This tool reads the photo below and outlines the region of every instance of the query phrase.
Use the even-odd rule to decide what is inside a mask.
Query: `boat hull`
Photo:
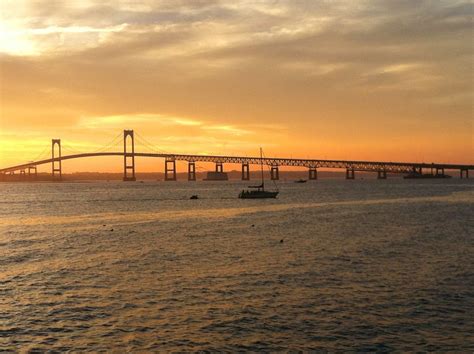
[[[261,191],[242,191],[239,195],[240,200],[241,199],[261,199],[272,198],[276,198],[279,192]]]

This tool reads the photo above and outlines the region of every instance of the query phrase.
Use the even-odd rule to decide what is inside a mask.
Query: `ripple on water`
[[[474,201],[472,183],[452,181],[445,185],[433,182],[413,183],[393,180],[388,183],[377,181],[320,181],[306,185],[282,184],[280,199],[269,202],[222,199],[241,189],[242,184],[152,184],[22,185],[0,185],[2,224],[0,228],[0,316],[4,322],[0,328],[1,350],[106,351],[284,351],[288,350],[415,351],[473,351],[474,347],[470,334],[474,332],[474,249],[472,207]],[[198,205],[185,200],[170,200],[169,195],[192,192],[204,196]],[[22,193],[28,193],[28,204],[9,204],[12,198],[22,198]],[[34,202],[45,197],[55,203]]]

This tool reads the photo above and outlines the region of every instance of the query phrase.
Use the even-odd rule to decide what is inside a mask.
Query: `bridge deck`
[[[474,170],[474,165],[427,163],[393,162],[361,161],[333,160],[279,158],[267,157],[263,159],[263,164],[271,166],[285,166],[315,168],[335,168],[352,169],[356,171],[385,171],[391,173],[409,173],[415,168],[428,168],[452,170]],[[245,163],[252,164],[260,164],[261,159],[258,157],[248,157],[205,155],[162,154],[158,153],[144,153],[134,152],[135,157],[148,157],[163,158],[171,160],[195,162],[232,163],[241,164]],[[33,166],[37,166],[50,163],[56,161],[101,156],[124,156],[124,152],[98,152],[96,153],[85,153],[61,156],[61,158],[47,159],[8,167],[0,169],[0,173],[4,173],[21,170]]]

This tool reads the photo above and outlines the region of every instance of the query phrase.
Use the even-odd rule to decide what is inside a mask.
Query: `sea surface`
[[[277,200],[239,200],[236,195],[246,186],[241,182],[186,182],[0,183],[0,350],[15,351],[41,350],[76,351],[278,351],[282,350],[431,351],[474,352],[474,180],[394,180],[319,180],[301,184],[279,182],[280,194]],[[200,199],[188,200],[195,193]]]

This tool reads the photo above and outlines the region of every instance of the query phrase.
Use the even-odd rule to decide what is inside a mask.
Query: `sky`
[[[62,138],[63,154],[98,150],[118,136],[117,151],[121,149],[120,135],[124,129],[133,129],[144,144],[137,144],[136,151],[163,151],[173,153],[257,155],[261,145],[267,156],[337,159],[423,162],[474,163],[473,103],[474,99],[472,1],[376,0],[342,1],[338,0],[236,1],[199,0],[183,1],[0,0],[0,166],[5,167],[50,154],[51,138]],[[121,159],[96,158],[64,163],[65,171],[121,171]],[[136,168],[143,171],[158,171],[159,162],[148,159]]]

